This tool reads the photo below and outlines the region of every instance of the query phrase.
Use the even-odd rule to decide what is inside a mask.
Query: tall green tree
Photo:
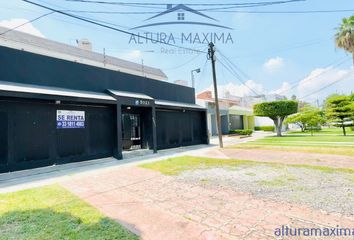
[[[346,136],[346,132],[345,127],[347,126],[346,123],[351,121],[354,117],[354,103],[351,97],[352,96],[340,95],[331,95],[333,96],[329,96],[326,100],[325,107],[325,113],[329,120],[336,126],[342,127],[343,131],[343,135]]]
[[[294,114],[288,117],[287,118],[284,123],[286,124],[291,123],[295,124],[300,127],[302,132],[304,132],[306,128],[310,128],[311,130],[311,135],[312,133],[312,128],[317,127],[325,122],[325,120],[323,114],[319,109],[309,105],[305,105],[305,106],[301,108],[299,113]]]
[[[348,18],[343,18],[341,25],[337,28],[337,32],[335,36],[335,43],[338,48],[341,48],[348,52],[352,54],[353,62],[353,66],[354,64],[354,15]]]
[[[253,108],[254,111],[254,115],[259,116],[265,116],[271,118],[273,121],[277,132],[277,136],[281,136],[281,131],[284,119],[289,115],[290,115],[297,112],[298,108],[298,104],[296,101],[290,100],[280,100],[282,101],[262,102],[264,103],[255,104]]]

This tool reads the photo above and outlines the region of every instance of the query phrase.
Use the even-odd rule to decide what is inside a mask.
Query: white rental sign
[[[83,111],[79,111],[61,110],[57,110],[56,120],[57,124],[57,129],[66,129],[81,128],[85,128],[85,112]]]

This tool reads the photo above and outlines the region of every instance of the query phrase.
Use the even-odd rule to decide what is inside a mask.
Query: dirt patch
[[[247,192],[251,193],[253,196],[283,202],[304,204],[310,207],[332,213],[338,213],[349,216],[354,216],[354,184],[353,180],[354,174],[337,172],[331,173],[310,169],[294,167],[281,167],[263,166],[245,166],[233,168],[217,168],[202,170],[186,171],[177,177],[179,181],[191,184],[198,184],[205,187],[220,188],[230,188],[236,191]]]

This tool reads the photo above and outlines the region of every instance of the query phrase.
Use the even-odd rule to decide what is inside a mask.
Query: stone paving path
[[[274,230],[282,225],[287,225],[293,227],[333,227],[339,226],[354,228],[354,217],[345,217],[338,214],[330,214],[304,206],[293,204],[288,204],[262,199],[257,199],[246,193],[240,192],[227,188],[216,187],[212,188],[198,185],[188,184],[176,180],[176,177],[163,175],[157,172],[133,166],[111,170],[101,171],[88,176],[75,176],[60,184],[97,208],[109,217],[115,219],[134,232],[140,235],[142,239],[153,240],[180,240],[199,239],[203,240],[226,239],[275,239]]]
[[[303,152],[292,152],[271,150],[255,149],[242,149],[238,148],[234,149],[230,148],[226,148],[222,149],[211,149],[202,153],[191,154],[191,155],[207,157],[213,156],[215,158],[228,158],[259,161],[292,164],[304,164],[320,166],[326,166],[340,168],[354,168],[354,157],[338,155],[328,154],[309,153]]]

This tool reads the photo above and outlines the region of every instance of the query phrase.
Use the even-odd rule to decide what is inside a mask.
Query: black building
[[[145,149],[157,150],[182,146],[208,143],[206,116],[206,110],[195,104],[195,94],[193,88],[170,83],[163,81],[166,77],[160,70],[137,64],[33,36],[23,33],[12,31],[0,37],[0,172],[4,172],[112,156],[122,160],[124,150]],[[0,32],[7,30],[0,27]]]

